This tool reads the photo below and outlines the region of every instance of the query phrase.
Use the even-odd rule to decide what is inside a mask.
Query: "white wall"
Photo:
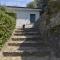
[[[23,24],[28,25],[26,24],[30,24],[30,14],[36,14],[36,18],[35,16],[36,20],[34,21],[37,21],[39,17],[39,11],[34,10],[36,11],[32,10],[19,10],[21,11],[17,11],[16,14],[17,18],[16,16],[16,27],[22,27]]]

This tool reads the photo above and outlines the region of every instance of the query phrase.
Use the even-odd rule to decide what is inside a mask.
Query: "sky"
[[[27,3],[31,2],[33,0],[0,0],[0,4],[3,5],[12,6],[16,6],[25,7]]]

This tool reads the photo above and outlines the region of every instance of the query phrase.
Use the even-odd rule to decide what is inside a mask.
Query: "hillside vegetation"
[[[51,20],[50,24],[54,25],[53,28],[53,30],[55,26],[57,30],[57,27],[59,27],[60,25],[60,21],[59,23],[60,17],[59,18],[60,14],[60,1],[56,0],[57,1],[53,1],[49,0],[48,6],[49,8],[49,12],[50,22]],[[57,24],[58,26],[56,26]]]
[[[9,16],[11,15],[7,14],[5,8],[1,7],[0,10],[0,49],[4,44],[10,37],[15,27],[15,20],[14,16]],[[12,14],[13,14],[13,13],[12,12]]]
[[[58,12],[60,11],[60,2],[58,1],[49,1],[48,4],[49,10],[49,14],[50,16],[54,15]]]

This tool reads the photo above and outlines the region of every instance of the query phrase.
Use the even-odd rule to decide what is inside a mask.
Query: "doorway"
[[[36,15],[34,14],[30,14],[30,22],[33,23],[35,22],[35,19]]]

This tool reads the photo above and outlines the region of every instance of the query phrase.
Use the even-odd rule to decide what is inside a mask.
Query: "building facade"
[[[7,7],[8,12],[11,12],[16,13],[16,28],[18,28],[19,26],[19,28],[23,26],[24,25],[27,27],[31,26],[31,28],[38,19],[39,19],[40,15],[40,13],[41,9],[36,9],[35,7],[35,9],[23,7],[14,7],[8,6],[10,7]]]

